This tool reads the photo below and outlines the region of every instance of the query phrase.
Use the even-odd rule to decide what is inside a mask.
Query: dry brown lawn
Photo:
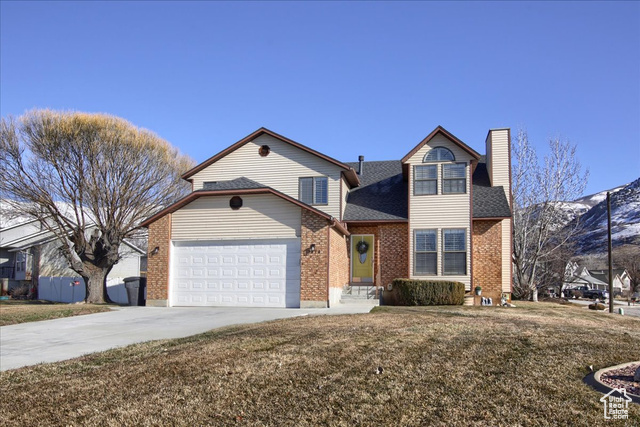
[[[60,303],[38,300],[0,300],[0,326],[4,326],[8,325],[59,318],[110,311],[110,307],[103,305],[72,304]]]
[[[260,324],[226,328],[185,339],[152,342],[83,357],[71,361],[9,371],[0,375],[0,421],[5,425],[345,425],[525,426],[624,425],[616,422],[604,422],[599,394],[581,382],[590,364],[597,368],[640,359],[640,319],[615,316],[570,306],[519,303],[516,309],[491,309],[471,307],[383,308],[366,315],[302,317]],[[640,405],[633,404],[627,426],[640,425]],[[381,374],[374,373],[378,367],[384,368]]]

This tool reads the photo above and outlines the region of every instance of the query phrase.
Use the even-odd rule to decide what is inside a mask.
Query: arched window
[[[426,154],[423,160],[423,163],[432,162],[455,161],[455,157],[453,153],[448,149],[444,147],[435,147]]]

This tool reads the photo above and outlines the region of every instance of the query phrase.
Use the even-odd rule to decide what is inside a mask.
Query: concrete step
[[[343,290],[340,303],[345,304],[362,304],[374,306],[379,306],[379,298],[376,298],[376,292],[375,287],[371,286],[346,286]]]
[[[375,299],[354,298],[350,298],[346,299],[342,298],[340,301],[341,304],[353,304],[362,305],[379,306],[379,300]]]

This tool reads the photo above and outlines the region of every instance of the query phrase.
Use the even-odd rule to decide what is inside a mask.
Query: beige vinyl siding
[[[487,167],[492,186],[502,186],[505,191],[505,195],[510,206],[511,201],[509,149],[510,145],[509,136],[509,129],[494,129],[490,131],[486,141],[487,159]],[[511,292],[511,234],[512,220],[502,220],[502,292]]]
[[[409,159],[409,176],[410,230],[409,237],[410,243],[409,264],[411,278],[461,281],[470,291],[471,250],[470,243],[471,239],[470,226],[470,174],[471,168],[469,164],[472,157],[443,135],[438,134]],[[422,161],[427,152],[437,146],[445,147],[452,151],[455,157],[455,162],[425,163],[438,165],[438,195],[413,196],[413,169],[415,165],[423,165]],[[468,275],[443,275],[443,229],[455,229],[466,229],[467,269]],[[437,261],[438,276],[418,276],[414,274],[414,231],[422,229],[436,229],[438,250]],[[466,194],[442,194],[442,164],[466,163]]]
[[[341,182],[342,199],[341,202],[341,214],[340,218],[341,222],[344,218],[344,215],[347,203],[348,196],[349,192],[349,187],[344,177],[342,177],[340,182]]]
[[[293,238],[300,236],[301,220],[301,208],[273,194],[243,195],[243,206],[238,210],[232,210],[229,206],[230,196],[208,196],[197,199],[172,214],[172,229],[171,236],[172,240],[207,240],[240,239]]]
[[[487,166],[492,186],[503,186],[504,188],[508,203],[511,204],[510,189],[509,150],[509,129],[498,129],[496,130],[491,130],[487,140]]]
[[[511,292],[511,262],[512,264],[511,255],[511,229],[512,223],[511,219],[505,219],[501,221],[502,229],[502,292]]]
[[[243,176],[275,189],[294,198],[299,199],[299,177],[317,177],[324,176],[328,177],[328,204],[313,206],[339,219],[341,213],[340,206],[340,184],[342,168],[305,151],[267,135],[261,135],[191,177],[193,181],[193,190],[198,190],[202,188],[205,181],[223,181],[235,179]],[[268,145],[271,153],[265,157],[261,157],[258,152],[261,145]]]

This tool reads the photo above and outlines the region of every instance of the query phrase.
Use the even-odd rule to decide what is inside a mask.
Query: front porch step
[[[376,298],[376,290],[375,286],[345,286],[342,293],[340,302],[344,304],[366,304],[370,305],[375,306],[379,305],[379,298]]]

